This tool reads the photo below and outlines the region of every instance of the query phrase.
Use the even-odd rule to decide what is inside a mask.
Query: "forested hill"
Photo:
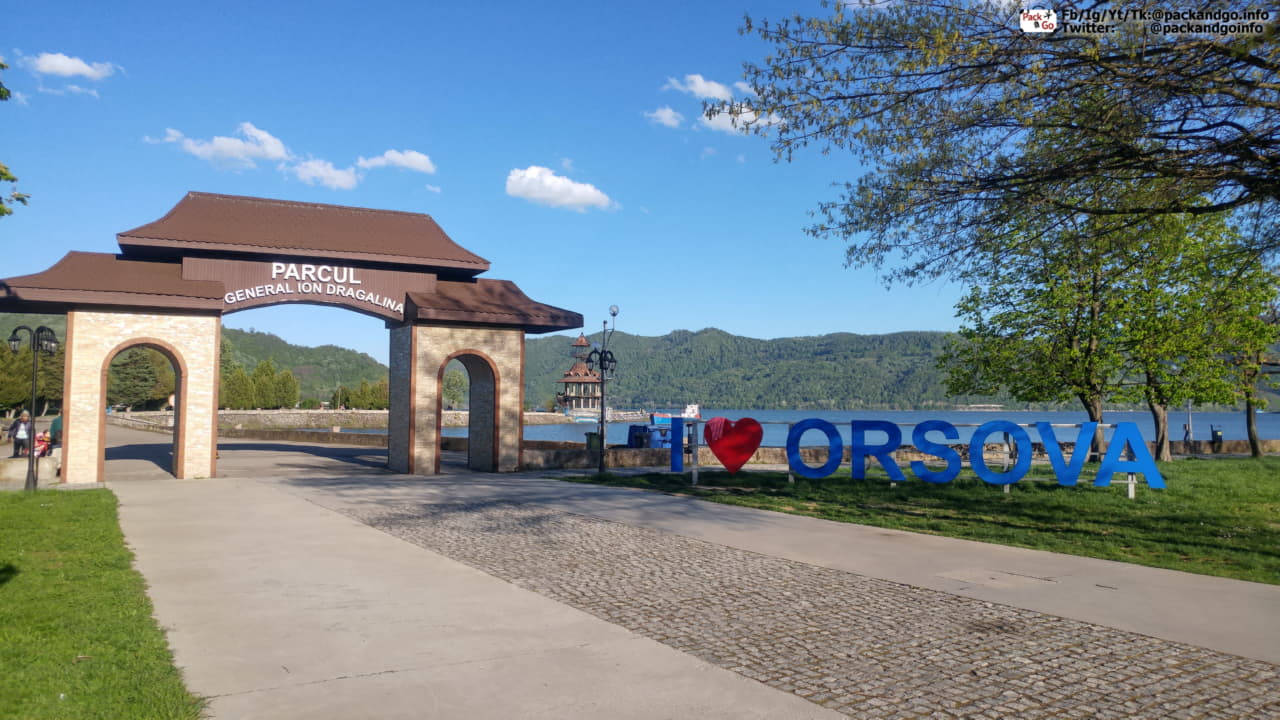
[[[609,405],[616,407],[677,408],[692,402],[706,407],[768,409],[905,409],[954,406],[960,404],[994,402],[988,397],[946,397],[942,374],[935,364],[950,334],[940,332],[905,332],[883,335],[834,334],[821,336],[762,340],[732,335],[714,328],[693,332],[681,330],[659,337],[645,337],[616,333],[609,344],[618,359],[618,377],[609,386]],[[526,403],[544,406],[557,389],[556,382],[572,362],[568,356],[572,337],[552,336],[526,340]],[[588,338],[598,343],[599,333]]]
[[[238,330],[224,327],[221,335],[230,345],[230,360],[243,366],[250,373],[260,361],[271,359],[277,369],[289,369],[299,378],[300,398],[328,400],[339,384],[351,388],[359,386],[362,380],[372,384],[387,377],[388,369],[369,355],[333,345],[308,347],[291,344],[271,333]],[[18,324],[33,327],[44,325],[53,329],[60,340],[66,339],[66,316],[11,313],[2,313],[0,317],[0,333],[6,338]],[[6,359],[9,350],[5,346]]]
[[[232,361],[238,363],[251,372],[261,360],[271,359],[276,369],[290,369],[299,380],[300,397],[328,400],[340,384],[352,389],[364,381],[374,383],[387,378],[388,368],[367,354],[334,345],[311,347],[290,344],[274,334],[251,330],[246,331],[223,327],[221,336],[230,344]]]
[[[735,336],[714,328],[693,332],[681,330],[659,337],[643,337],[617,332],[610,343],[619,363],[617,379],[609,384],[609,405],[620,408],[681,408],[689,402],[707,407],[758,409],[925,409],[1004,401],[980,396],[946,397],[942,373],[935,363],[947,343],[949,333],[915,331],[881,335],[840,334],[767,340]],[[387,377],[387,368],[368,355],[333,345],[306,347],[293,345],[270,333],[223,328],[223,338],[230,344],[230,359],[251,372],[260,360],[271,359],[277,369],[290,369],[299,379],[301,398],[328,400],[339,384],[352,389],[364,380],[372,384]],[[557,382],[572,362],[568,354],[575,335],[530,336],[526,341],[525,402],[530,407],[547,407],[559,388]],[[48,325],[65,339],[65,316],[0,314],[0,335],[6,337],[15,325]],[[26,371],[10,369],[21,389],[26,387]],[[1274,407],[1280,406],[1280,396],[1266,392]],[[1026,407],[1007,400],[1006,407]],[[598,332],[589,339],[599,342]]]

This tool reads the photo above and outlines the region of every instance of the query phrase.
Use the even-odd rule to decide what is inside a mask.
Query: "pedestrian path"
[[[116,449],[107,457],[109,484],[121,498],[121,522],[190,688],[209,699],[214,718],[468,717],[491,718],[1122,717],[1280,718],[1280,587],[765,512],[661,494],[556,481],[538,475],[477,475],[454,465],[446,475],[424,478],[386,474],[367,450],[248,442],[224,449],[219,479],[176,481],[159,472],[164,448]]]

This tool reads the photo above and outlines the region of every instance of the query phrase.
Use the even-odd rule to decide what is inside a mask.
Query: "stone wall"
[[[388,410],[319,410],[283,409],[279,410],[219,410],[219,426],[223,428],[237,428],[284,429],[344,427],[351,428],[388,428]],[[133,413],[140,416],[144,413]]]
[[[365,447],[387,447],[387,435],[343,432],[294,430],[286,429],[233,429],[220,429],[220,438],[235,438],[308,443],[316,443],[360,446]]]
[[[0,489],[13,490],[24,488],[28,467],[29,459],[25,457],[10,458],[7,453],[0,459]],[[37,458],[37,480],[39,489],[61,482],[57,473],[60,460],[57,456]]]
[[[386,410],[328,410],[279,409],[275,410],[220,410],[218,424],[220,428],[267,429],[327,428],[334,427],[373,429],[390,427],[390,413]],[[173,411],[113,412],[113,416],[122,417],[159,425],[172,425]],[[465,411],[442,411],[442,427],[464,427],[468,426],[469,412]],[[534,417],[528,424],[553,424],[544,417]]]

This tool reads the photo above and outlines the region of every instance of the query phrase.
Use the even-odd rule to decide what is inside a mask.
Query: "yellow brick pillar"
[[[122,312],[72,311],[67,314],[67,326],[64,401],[63,481],[70,483],[103,482],[104,472],[106,394],[109,363],[121,350],[140,345],[157,349],[172,360],[177,375],[173,474],[179,478],[211,478],[216,472],[217,418],[217,393],[220,341],[220,319],[219,315],[157,314]]]

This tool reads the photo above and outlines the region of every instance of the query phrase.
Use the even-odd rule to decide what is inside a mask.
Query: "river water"
[[[734,420],[750,417],[760,422],[764,429],[763,446],[785,446],[789,424],[811,418],[827,420],[839,428],[845,443],[850,442],[850,420],[881,420],[903,425],[904,442],[910,442],[910,426],[928,420],[944,420],[958,427],[961,442],[967,442],[978,425],[994,420],[1006,420],[1023,426],[1043,421],[1066,426],[1086,422],[1087,416],[1081,411],[842,411],[704,409],[701,414],[704,420],[719,416]],[[1191,419],[1195,440],[1210,440],[1210,425],[1217,426],[1227,440],[1247,440],[1244,412],[1192,412]],[[586,432],[596,432],[596,424],[555,424],[525,426],[524,435],[525,440],[572,442],[584,442]],[[1154,439],[1154,425],[1148,412],[1106,412],[1103,423],[1135,422],[1145,438]],[[1265,439],[1280,439],[1280,413],[1257,414],[1258,435]],[[1182,440],[1187,415],[1184,411],[1170,413],[1170,440]],[[630,423],[609,423],[608,442],[612,444],[626,444]],[[826,446],[828,441],[823,433],[811,430],[802,437],[801,445]],[[1075,441],[1075,430],[1061,427],[1055,431],[1060,441]],[[467,428],[444,428],[444,436],[466,437]],[[882,441],[883,437],[869,432],[866,440],[873,442]],[[1039,441],[1037,432],[1030,430],[1031,439]],[[353,430],[351,432],[386,432],[382,430]],[[936,432],[932,437],[941,440]]]

